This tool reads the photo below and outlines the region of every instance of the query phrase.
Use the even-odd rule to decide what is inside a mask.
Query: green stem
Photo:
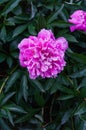
[[[55,93],[51,103],[50,112],[50,122],[52,122],[52,112],[55,99],[56,95],[56,93]]]
[[[7,76],[2,84],[2,85],[0,89],[0,95],[2,91],[5,85],[5,84],[7,81],[9,77],[10,76]]]
[[[75,130],[74,123],[73,117],[71,117],[71,118],[72,130]]]

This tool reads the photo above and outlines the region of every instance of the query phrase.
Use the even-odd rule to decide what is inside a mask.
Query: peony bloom
[[[72,32],[76,30],[86,31],[86,12],[81,10],[78,10],[76,11],[71,15],[69,20],[68,21],[73,24],[75,25],[70,26],[71,33]]]
[[[66,63],[64,59],[64,54],[66,50],[68,47],[68,43],[65,38],[61,37],[57,39],[56,40],[51,30],[42,29],[38,34],[38,36],[29,36],[28,38],[24,38],[20,43],[18,46],[18,47],[20,51],[19,58],[21,66],[26,67],[29,73],[30,78],[33,79],[34,79],[40,76],[43,78],[47,77],[48,78],[52,77],[56,77],[58,73],[59,73],[63,70]]]

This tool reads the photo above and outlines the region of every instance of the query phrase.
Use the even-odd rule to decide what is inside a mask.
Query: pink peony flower
[[[70,26],[70,31],[72,32],[76,30],[86,31],[86,12],[82,10],[78,10],[76,11],[71,15],[69,20],[68,21],[73,24],[75,25]]]
[[[57,39],[56,40],[51,30],[42,29],[38,34],[38,36],[31,36],[22,40],[18,46],[18,47],[20,51],[19,58],[21,66],[26,67],[29,73],[30,78],[33,79],[34,79],[40,76],[43,78],[47,77],[48,78],[52,77],[56,77],[58,73],[59,73],[63,70],[66,63],[64,59],[64,55],[66,50],[68,47],[68,43],[65,38],[61,37]]]

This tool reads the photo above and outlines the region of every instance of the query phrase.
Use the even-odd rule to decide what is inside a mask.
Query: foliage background
[[[79,9],[86,10],[86,1],[84,0],[45,0],[47,1],[41,0],[0,0],[0,130],[77,130],[75,129],[82,130],[86,130],[86,33],[81,31],[76,31],[71,33],[69,29],[70,24],[68,22],[69,17],[75,10]],[[17,47],[19,43],[24,37],[28,37],[30,35],[35,35],[43,28],[52,29],[52,30],[56,37],[63,36],[67,39],[69,43],[69,47],[66,53],[65,58],[67,62],[67,65],[64,70],[57,78],[53,79],[42,79],[40,78],[35,80],[31,80],[28,73],[26,69],[20,67],[18,58],[19,52]]]

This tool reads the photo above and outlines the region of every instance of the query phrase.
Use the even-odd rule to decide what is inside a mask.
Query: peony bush
[[[85,0],[48,0],[45,1],[41,0],[0,0],[0,21],[1,19],[0,26],[0,130],[77,130],[86,130],[86,4]]]

